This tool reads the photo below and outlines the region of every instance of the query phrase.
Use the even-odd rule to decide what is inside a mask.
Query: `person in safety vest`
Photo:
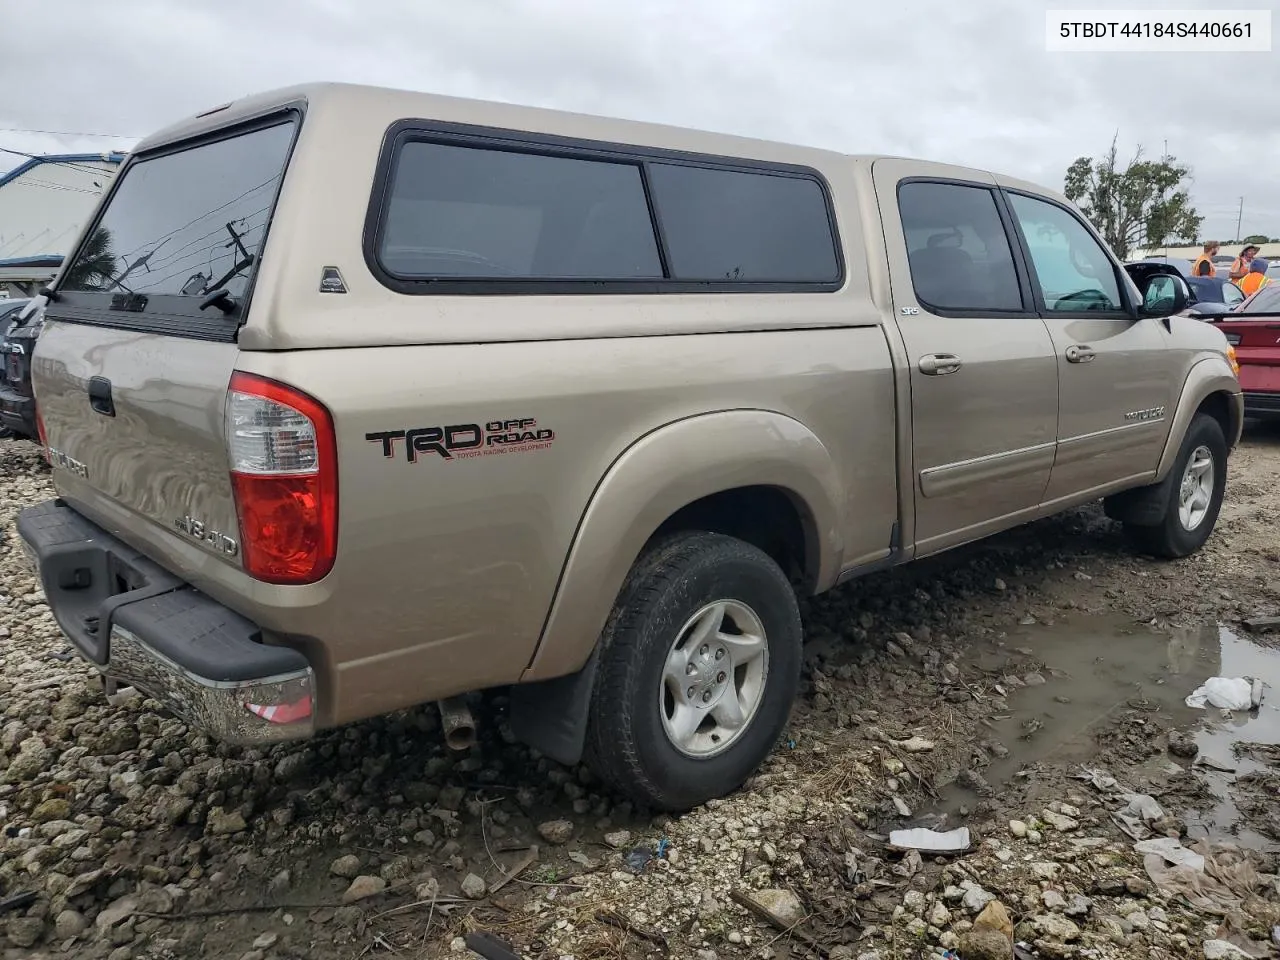
[[[1215,277],[1216,269],[1213,264],[1212,258],[1220,248],[1220,243],[1216,241],[1206,241],[1203,246],[1203,252],[1192,264],[1191,275],[1197,277]]]
[[[1231,280],[1240,281],[1250,272],[1250,264],[1252,260],[1259,253],[1259,247],[1250,245],[1245,247],[1230,267],[1229,276]]]
[[[1250,261],[1249,272],[1237,283],[1246,296],[1250,296],[1271,282],[1267,274],[1269,262],[1261,257],[1253,256]]]

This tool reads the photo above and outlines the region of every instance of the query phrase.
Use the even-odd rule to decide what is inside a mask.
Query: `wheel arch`
[[[676,529],[709,529],[751,541],[791,570],[807,590],[818,591],[834,585],[842,562],[841,483],[830,453],[816,435],[796,419],[768,410],[734,410],[696,416],[668,424],[640,438],[615,460],[601,480],[583,514],[567,558],[537,648],[522,681],[544,680],[576,671],[588,660],[630,568],[654,536]],[[761,523],[761,509],[780,526]]]
[[[1183,440],[1195,415],[1201,412],[1209,414],[1222,426],[1229,452],[1238,443],[1243,423],[1243,401],[1238,380],[1224,356],[1214,355],[1202,358],[1192,366],[1183,385],[1157,469],[1156,482],[1163,481],[1172,469]]]

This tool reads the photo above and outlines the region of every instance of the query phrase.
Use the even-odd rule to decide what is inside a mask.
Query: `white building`
[[[31,158],[0,177],[0,296],[30,296],[55,275],[64,257],[125,157],[122,153],[49,155]]]

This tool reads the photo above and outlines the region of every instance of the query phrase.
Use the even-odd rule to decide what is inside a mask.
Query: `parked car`
[[[21,347],[11,347],[9,340],[9,333],[17,323],[25,307],[31,302],[30,298],[0,299],[0,439],[7,439],[15,436],[14,425],[5,415],[5,394],[11,374],[15,374],[22,361],[9,359],[11,356],[20,355]]]
[[[1157,271],[1147,265],[1173,268],[1186,281],[1188,301],[1182,313],[1187,316],[1224,313],[1230,310],[1244,299],[1243,291],[1232,281],[1225,278],[1225,272],[1213,277],[1194,277],[1190,275],[1191,262],[1170,258],[1152,258],[1126,263],[1125,268],[1136,281]]]
[[[31,358],[42,322],[43,307],[41,303],[32,304],[30,309],[25,309],[30,300],[23,300],[23,308],[12,311],[7,320],[0,316],[0,326],[5,328],[4,336],[0,338],[0,355],[3,359],[3,369],[0,373],[0,428],[5,436],[34,441],[38,436],[31,380]]]
[[[510,686],[511,731],[561,763],[585,759],[610,786],[656,808],[683,809],[737,788],[778,742],[799,684],[802,634],[797,598],[1101,497],[1141,549],[1164,558],[1195,553],[1213,531],[1243,413],[1230,345],[1214,327],[1185,317],[1186,283],[1162,273],[1138,291],[1080,213],[1058,194],[1020,181],[942,163],[843,154],[646,124],[362,87],[323,84],[250,97],[143,140],[108,189],[51,293],[33,367],[41,427],[58,499],[22,511],[16,524],[58,623],[78,652],[114,682],[133,684],[219,739],[261,745],[438,699],[459,744],[470,721],[458,694]]]
[[[1243,391],[1246,416],[1261,419],[1280,419],[1280,283],[1272,282],[1260,289],[1235,308],[1233,317],[1218,319],[1216,323],[1236,349],[1240,366],[1239,377]]]

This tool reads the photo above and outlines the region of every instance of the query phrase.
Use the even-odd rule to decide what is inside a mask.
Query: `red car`
[[[1239,378],[1244,395],[1246,417],[1280,419],[1280,282],[1271,282],[1242,302],[1228,315],[1224,316],[1216,322],[1236,350],[1240,367]]]

